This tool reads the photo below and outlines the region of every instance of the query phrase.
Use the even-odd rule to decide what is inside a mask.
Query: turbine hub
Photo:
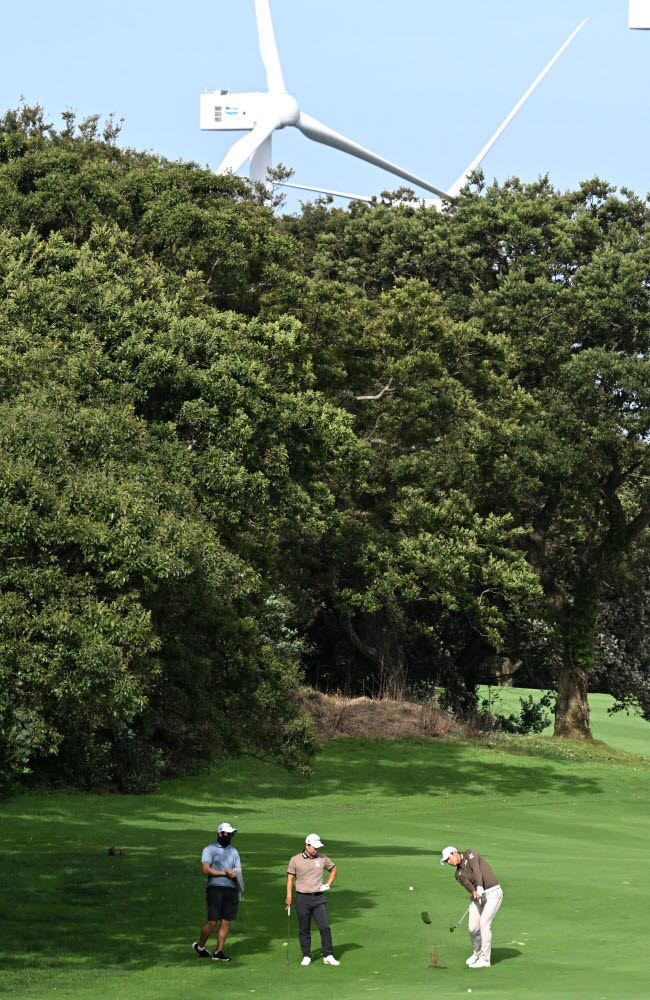
[[[277,128],[296,125],[300,116],[300,108],[295,98],[288,94],[283,94],[277,96],[273,95],[273,100],[274,108],[277,112],[279,124]]]

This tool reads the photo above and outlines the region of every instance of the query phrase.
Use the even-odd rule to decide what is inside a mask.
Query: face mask
[[[218,842],[221,847],[227,847],[230,845],[233,835],[233,834],[222,833],[218,835]]]

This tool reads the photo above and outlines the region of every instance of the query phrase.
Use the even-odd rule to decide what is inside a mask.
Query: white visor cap
[[[439,863],[442,865],[448,864],[448,860],[452,853],[456,853],[457,849],[452,846],[446,846],[442,851],[442,859]]]
[[[314,848],[318,849],[324,846],[320,839],[318,835],[314,833],[307,836],[305,843]]]
[[[222,833],[233,834],[238,830],[225,821],[219,825],[218,829],[218,833]]]

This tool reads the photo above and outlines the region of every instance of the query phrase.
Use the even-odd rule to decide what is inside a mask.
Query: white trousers
[[[481,897],[481,902],[474,900],[470,903],[468,928],[474,953],[490,964],[492,940],[491,924],[502,903],[503,897],[503,892],[500,887],[495,887]]]

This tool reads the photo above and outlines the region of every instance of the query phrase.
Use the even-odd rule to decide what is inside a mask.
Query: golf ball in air
[[[413,886],[409,886],[409,890],[412,891],[413,891]]]

